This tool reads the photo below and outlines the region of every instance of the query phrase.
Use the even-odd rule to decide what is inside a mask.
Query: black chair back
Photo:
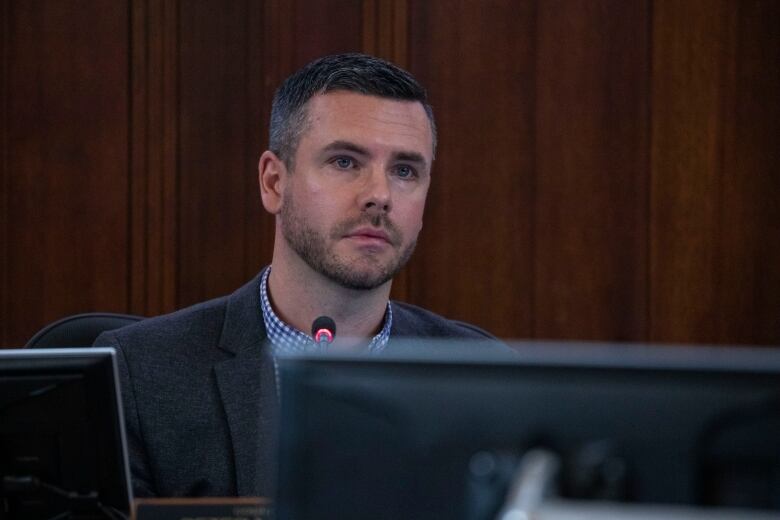
[[[36,333],[26,344],[24,348],[43,348],[90,347],[94,341],[102,332],[117,329],[144,319],[142,316],[124,314],[97,312],[68,316],[46,326]]]

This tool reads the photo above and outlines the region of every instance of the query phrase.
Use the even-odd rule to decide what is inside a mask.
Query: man
[[[259,186],[264,207],[277,217],[272,265],[231,295],[101,335],[95,344],[117,348],[135,496],[273,495],[273,460],[277,386],[274,357],[282,353],[305,351],[316,346],[307,334],[315,317],[327,314],[337,323],[337,336],[328,349],[380,353],[393,347],[390,340],[400,336],[490,338],[477,327],[451,321],[414,306],[389,301],[392,279],[412,254],[421,226],[435,148],[435,129],[432,111],[419,84],[406,72],[385,61],[364,55],[346,54],[316,60],[288,78],[274,96],[270,129],[270,149],[259,160]]]

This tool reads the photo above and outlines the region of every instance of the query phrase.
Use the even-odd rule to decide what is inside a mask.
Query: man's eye
[[[354,167],[355,163],[353,159],[348,157],[336,157],[332,162],[335,166],[341,169],[349,169]]]
[[[406,179],[414,179],[417,175],[415,170],[409,166],[402,165],[395,168],[396,174],[399,178]]]

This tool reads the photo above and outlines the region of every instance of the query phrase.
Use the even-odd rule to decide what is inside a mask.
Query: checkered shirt
[[[283,322],[275,313],[271,305],[268,294],[268,278],[272,267],[268,267],[261,278],[260,291],[260,300],[262,314],[273,356],[281,355],[300,354],[317,352],[317,346],[309,335]],[[379,333],[373,337],[366,348],[369,353],[381,353],[385,348],[389,340],[392,323],[392,305],[388,302],[383,326]]]

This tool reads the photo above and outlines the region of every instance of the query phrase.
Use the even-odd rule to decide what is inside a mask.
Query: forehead
[[[422,104],[416,101],[395,100],[351,92],[337,91],[314,96],[307,104],[307,127],[302,137],[302,142],[307,140],[316,147],[319,142],[325,147],[329,142],[339,140],[349,141],[369,148],[415,151],[430,160],[432,153],[432,135],[431,126]]]

